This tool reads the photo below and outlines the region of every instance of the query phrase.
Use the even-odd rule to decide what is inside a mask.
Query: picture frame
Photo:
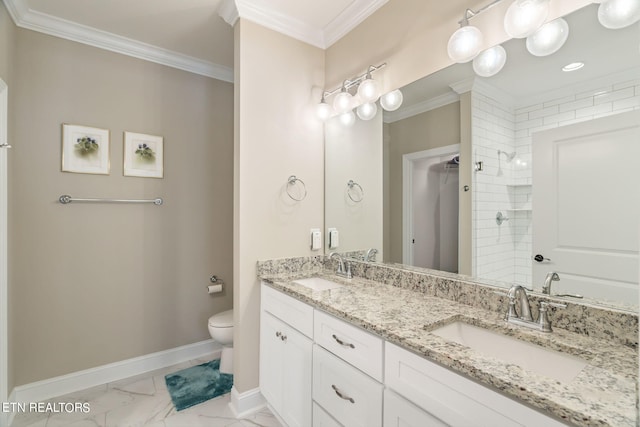
[[[123,172],[124,176],[155,178],[163,178],[164,172],[164,162],[163,137],[145,134],[130,132],[124,132],[124,160]]]
[[[62,172],[109,175],[110,171],[110,133],[108,129],[104,129],[72,124],[62,124],[62,157],[61,168]]]

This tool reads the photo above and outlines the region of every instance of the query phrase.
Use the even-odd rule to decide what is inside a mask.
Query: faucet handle
[[[539,327],[542,332],[552,332],[551,323],[548,316],[547,307],[564,308],[568,307],[564,304],[554,303],[551,302],[541,301],[539,311]]]

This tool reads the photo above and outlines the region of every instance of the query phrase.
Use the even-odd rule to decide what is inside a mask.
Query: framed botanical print
[[[163,137],[137,133],[129,132],[124,132],[124,175],[128,176],[158,178],[163,178]]]

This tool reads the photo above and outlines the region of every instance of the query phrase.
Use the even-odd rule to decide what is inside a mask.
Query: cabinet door
[[[388,389],[385,389],[384,396],[384,408],[383,427],[447,427],[447,424],[399,396]]]
[[[283,353],[282,357],[283,385],[283,405],[280,415],[289,427],[307,427],[311,425],[312,405],[312,341],[291,327],[283,329],[282,342]]]
[[[267,401],[286,423],[290,427],[307,427],[311,425],[312,403],[311,387],[312,369],[312,341],[296,330],[272,315],[263,311],[261,315],[260,372],[260,390]]]
[[[284,324],[273,316],[263,311],[261,314],[260,337],[260,372],[259,374],[260,390],[263,396],[270,405],[279,413],[283,405],[283,394],[282,396],[284,368],[282,363],[284,347],[280,338]]]

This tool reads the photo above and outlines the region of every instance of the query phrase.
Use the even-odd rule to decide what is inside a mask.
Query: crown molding
[[[238,17],[249,20],[280,33],[322,49],[327,49],[381,7],[389,0],[355,0],[328,24],[323,28],[315,28],[299,20],[278,12],[273,8],[269,8],[253,0],[225,0],[221,6],[218,13],[226,22],[233,26]]]
[[[324,29],[324,48],[328,48],[348,33],[389,1],[387,0],[355,0],[339,15],[330,22]]]
[[[249,0],[236,0],[236,4],[238,11],[240,17],[256,23],[280,33],[322,49],[326,47],[324,44],[324,39],[322,30],[311,27],[303,22],[291,17],[277,12],[273,9],[266,8]]]
[[[24,0],[3,0],[12,18],[17,26],[27,29],[58,37],[155,63],[228,82],[233,82],[233,69],[228,67],[180,53],[97,29],[40,12],[28,9]]]
[[[455,102],[459,101],[460,97],[456,92],[449,92],[448,93],[432,98],[396,111],[390,112],[384,111],[384,123],[391,123],[411,117]]]
[[[219,6],[217,11],[219,16],[226,22],[233,27],[239,18],[239,13],[236,4],[234,0],[223,0]]]

